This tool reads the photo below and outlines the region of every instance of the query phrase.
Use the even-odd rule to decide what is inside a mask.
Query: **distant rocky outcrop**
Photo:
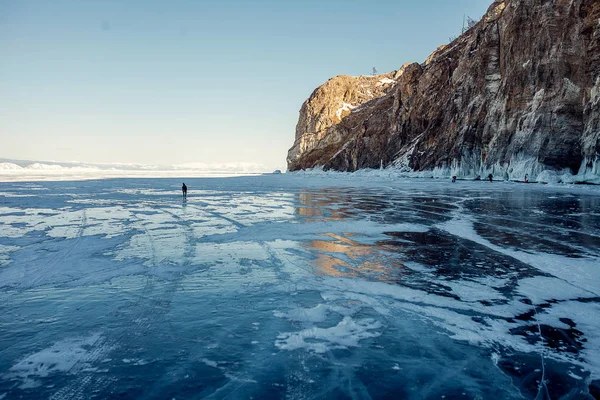
[[[294,144],[288,154],[288,170],[318,167],[345,171],[393,166],[406,171],[431,171],[440,175],[474,176],[491,174],[511,179],[521,179],[526,172],[531,177],[552,174],[578,173],[582,180],[596,179],[600,174],[600,0],[505,0],[494,2],[480,21],[456,40],[439,48],[422,64],[408,63],[399,70],[385,75],[355,77],[337,76],[318,88],[302,106]]]

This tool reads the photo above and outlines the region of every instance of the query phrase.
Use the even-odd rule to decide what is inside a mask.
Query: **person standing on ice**
[[[488,175],[488,179],[491,183],[493,179],[493,175],[491,173]]]
[[[184,200],[186,197],[187,199],[187,187],[184,182],[182,185],[182,190]]]

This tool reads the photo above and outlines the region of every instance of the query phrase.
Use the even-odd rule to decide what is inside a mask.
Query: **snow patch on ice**
[[[567,374],[572,378],[578,380],[582,380],[583,378],[581,376],[577,375],[571,371],[568,371]]]
[[[494,365],[498,365],[498,363],[500,360],[501,356],[497,353],[496,354],[495,352],[491,354],[491,358]]]
[[[326,320],[329,309],[328,305],[319,304],[313,308],[306,309],[304,308],[299,308],[287,312],[275,311],[273,315],[279,318],[284,318],[295,321],[308,322],[322,322]]]
[[[474,228],[473,223],[468,217],[457,217],[450,221],[437,225],[438,228],[446,231],[451,234],[474,242],[485,246],[500,253],[510,256],[543,272],[551,274],[560,279],[574,286],[578,289],[587,292],[588,296],[600,296],[600,288],[597,286],[600,281],[600,269],[597,268],[600,263],[600,259],[594,257],[582,258],[571,258],[555,254],[551,254],[528,252],[506,248],[496,245],[485,239],[478,234]]]
[[[33,388],[41,385],[38,379],[47,377],[55,373],[63,373],[76,374],[83,370],[90,370],[94,362],[105,355],[111,348],[104,344],[104,338],[100,333],[95,333],[88,337],[67,339],[55,343],[51,346],[38,352],[25,357],[10,368],[8,373],[4,375],[5,378],[14,379],[21,381],[20,389]]]
[[[7,265],[11,262],[10,257],[10,253],[19,250],[19,247],[15,246],[4,245],[0,244],[0,267]]]
[[[585,342],[581,350],[579,356],[587,363],[580,366],[592,373],[592,379],[598,379],[600,376],[600,346],[600,334],[597,321],[600,314],[600,304],[596,303],[584,303],[577,301],[565,301],[557,304],[553,304],[550,310],[546,313],[539,315],[540,322],[551,326],[560,327],[567,329],[564,323],[560,321],[560,318],[568,318],[576,323],[575,329],[585,332]]]
[[[265,248],[259,243],[250,241],[246,242],[239,241],[225,244],[221,243],[200,243],[196,245],[195,251],[198,262],[207,263],[217,263],[232,264],[236,265],[239,259],[243,258],[256,261],[269,259],[269,254]]]
[[[565,281],[551,277],[539,276],[540,277],[526,278],[519,280],[518,288],[518,292],[536,304],[540,304],[552,300],[564,300],[580,298],[588,298],[594,296],[588,292],[577,287]]]
[[[507,348],[520,352],[544,352],[544,357],[574,364],[590,371],[593,376],[600,376],[600,361],[597,357],[600,351],[600,335],[597,331],[596,315],[600,312],[600,306],[596,303],[583,303],[576,301],[570,301],[554,304],[548,309],[538,309],[539,322],[562,329],[569,328],[560,318],[571,318],[585,334],[586,342],[585,349],[577,356],[567,352],[548,350],[542,342],[530,343],[521,336],[512,334],[511,330],[520,326],[526,326],[532,322],[511,321],[515,316],[532,311],[532,306],[515,299],[507,299],[496,304],[484,305],[478,301],[471,303],[401,286],[378,282],[367,282],[355,279],[326,278],[321,282],[332,290],[322,297],[328,301],[352,300],[361,302],[364,306],[372,307],[378,314],[398,317],[399,310],[413,314],[415,318],[419,318],[448,333],[451,338],[492,349]],[[292,338],[302,346],[302,335]],[[478,299],[476,295],[472,300]]]
[[[291,321],[302,322],[317,323],[326,321],[329,315],[333,313],[339,314],[345,316],[350,316],[356,313],[361,307],[360,303],[352,307],[345,307],[334,305],[321,303],[314,307],[310,308],[300,308],[302,307],[295,308],[287,312],[278,311],[274,311],[274,316],[280,318],[284,318]],[[328,295],[322,295],[326,298]]]
[[[206,358],[201,358],[200,361],[209,366],[214,368],[218,368],[218,364],[217,362]]]
[[[451,288],[453,293],[459,296],[462,301],[468,302],[498,300],[502,300],[506,297],[489,285],[480,283],[473,281],[460,280],[455,281],[449,280],[442,283]]]
[[[314,327],[296,332],[283,333],[278,336],[275,344],[279,349],[293,351],[291,350],[304,349],[311,352],[322,353],[336,349],[345,349],[351,347],[358,347],[360,340],[381,336],[381,332],[374,331],[382,327],[381,323],[373,319],[369,318],[356,321],[347,315],[335,326],[328,328],[324,328]]]

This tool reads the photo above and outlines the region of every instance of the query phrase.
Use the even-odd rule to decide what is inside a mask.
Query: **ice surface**
[[[181,179],[126,179],[72,182],[0,183],[0,398],[328,398],[535,398],[546,384],[551,397],[590,398],[600,376],[600,188],[588,186],[536,185],[401,178],[388,170],[343,174],[313,171],[294,174],[185,180],[190,190],[186,201],[180,197]]]

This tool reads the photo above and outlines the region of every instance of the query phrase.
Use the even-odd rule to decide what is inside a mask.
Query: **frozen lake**
[[[564,187],[532,184],[440,181],[361,176],[284,174],[268,176],[184,180],[190,190],[187,201],[181,201],[181,179],[126,179],[74,182],[0,183],[0,399],[84,399],[91,398],[190,399],[312,399],[325,398],[382,399],[497,399],[540,398],[591,399],[600,394],[600,187]]]

